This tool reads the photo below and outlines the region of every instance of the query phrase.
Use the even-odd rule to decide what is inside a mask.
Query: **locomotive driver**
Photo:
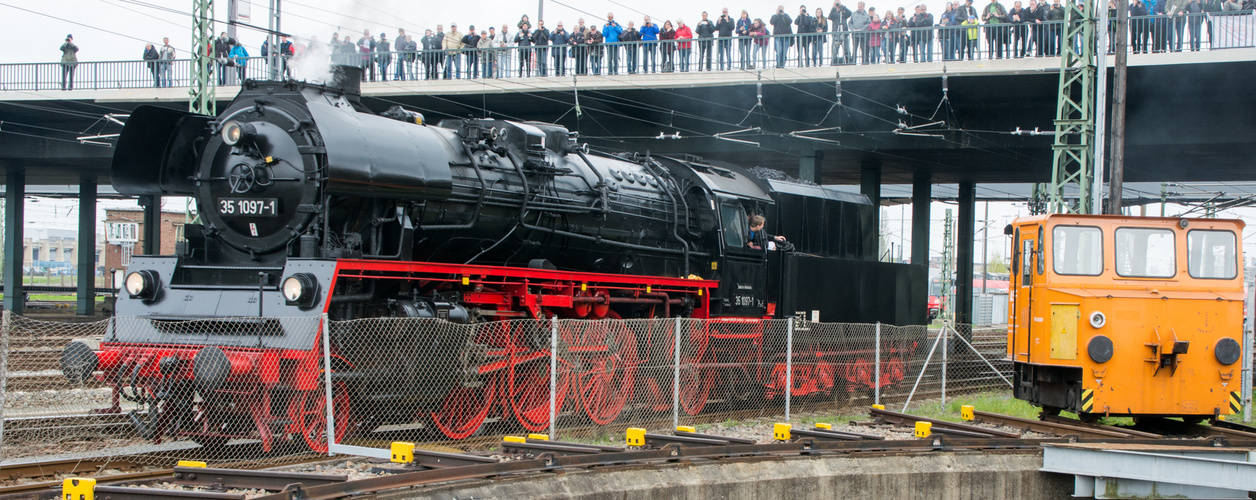
[[[762,215],[751,215],[749,218],[749,239],[748,246],[754,249],[761,249],[766,245],[769,250],[773,250],[777,249],[777,243],[783,243],[787,240],[784,236],[772,235],[764,231],[765,219]]]

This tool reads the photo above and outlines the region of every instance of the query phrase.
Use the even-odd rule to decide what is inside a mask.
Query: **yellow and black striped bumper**
[[[1239,391],[1231,391],[1229,394],[1229,402],[1230,414],[1237,414],[1241,407],[1241,395]]]
[[[1094,389],[1084,389],[1082,394],[1081,407],[1081,412],[1086,413],[1091,413],[1093,408],[1094,402]]]

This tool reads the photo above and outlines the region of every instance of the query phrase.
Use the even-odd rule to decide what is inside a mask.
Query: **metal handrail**
[[[1063,21],[1040,22],[836,31],[756,37],[743,36],[585,45],[476,48],[358,53],[331,50],[331,62],[364,67],[364,81],[395,80],[399,64],[405,80],[464,78],[511,78],[581,74],[589,75],[718,70],[744,71],[778,67],[794,68],[848,64],[877,64],[1058,56]],[[161,61],[126,60],[80,62],[69,65],[57,62],[0,64],[0,91],[39,91],[63,89],[63,77],[72,76],[72,89],[125,89],[163,86],[187,88],[192,84],[192,59]],[[1252,11],[1222,11],[1176,17],[1144,16],[1130,18],[1130,53],[1146,53],[1256,47],[1256,14]],[[272,69],[264,57],[240,58],[243,67],[217,63],[211,84],[237,85],[242,79],[313,78],[302,73],[302,58],[284,58]],[[1110,21],[1110,33],[1115,31],[1115,21]]]

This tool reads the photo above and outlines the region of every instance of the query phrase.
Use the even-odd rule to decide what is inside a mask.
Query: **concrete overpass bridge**
[[[913,208],[913,262],[927,263],[929,206],[935,184],[956,184],[953,195],[960,202],[959,233],[972,235],[978,184],[1044,182],[1049,180],[1059,66],[1057,57],[885,65],[822,67],[691,73],[501,79],[377,82],[362,84],[363,103],[379,112],[395,104],[423,112],[430,122],[471,116],[556,122],[576,131],[594,148],[696,156],[776,169],[818,183],[856,185],[876,203],[882,203],[882,184],[910,185]],[[1130,182],[1256,181],[1249,151],[1256,150],[1256,98],[1247,88],[1256,77],[1256,48],[1132,55],[1129,60],[1126,180]],[[99,185],[109,184],[109,144],[81,143],[75,137],[119,131],[103,115],[124,114],[142,103],[186,109],[186,88],[0,92],[0,166],[6,173],[6,268],[21,269],[20,254],[21,202],[26,186],[79,184],[83,203],[92,205]],[[960,237],[960,262],[971,256],[971,238]],[[221,107],[237,92],[234,87],[217,89]],[[94,227],[93,210],[82,210],[81,228]],[[5,307],[21,308],[6,294]],[[6,273],[6,291],[16,288]],[[147,202],[154,215],[158,204]]]

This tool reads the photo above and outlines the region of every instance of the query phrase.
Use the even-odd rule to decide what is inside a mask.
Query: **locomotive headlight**
[[[288,305],[295,305],[303,308],[307,308],[313,306],[317,293],[318,283],[314,276],[308,273],[297,273],[286,278],[283,282],[281,288],[282,293]]]
[[[224,142],[228,145],[233,146],[242,141],[250,139],[256,136],[256,129],[250,124],[240,122],[232,120],[225,123],[222,128],[221,132]]]
[[[133,298],[137,298],[146,300],[150,300],[154,298],[158,289],[158,276],[156,272],[151,270],[141,270],[130,273],[126,278],[124,285],[129,295]]]

